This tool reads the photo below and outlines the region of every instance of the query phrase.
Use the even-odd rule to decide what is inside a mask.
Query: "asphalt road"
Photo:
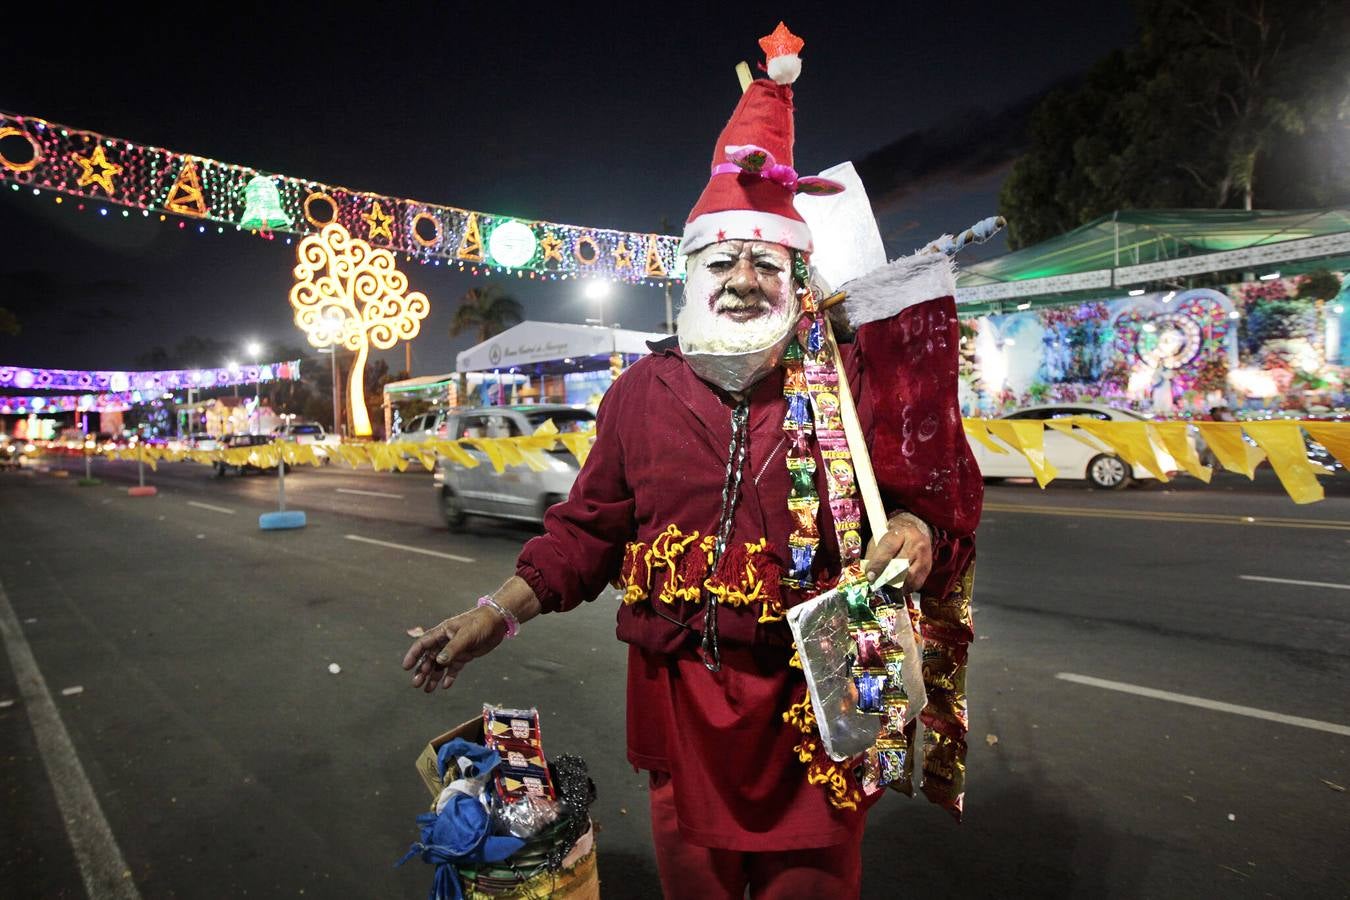
[[[75,845],[114,881],[94,893],[146,897],[424,897],[432,872],[418,860],[391,868],[416,835],[414,819],[428,801],[412,765],[425,740],[478,713],[481,702],[540,707],[546,752],[584,756],[596,782],[600,870],[605,898],[659,897],[646,820],[645,780],[623,761],[623,647],[613,637],[613,598],[534,622],[490,659],[470,666],[450,695],[414,693],[399,665],[412,626],[432,624],[501,582],[531,528],[475,521],[469,534],[451,536],[438,523],[429,474],[302,470],[287,478],[288,505],[309,512],[309,527],[295,532],[260,532],[256,515],[276,506],[273,476],[216,479],[196,464],[161,465],[156,498],[127,497],[135,465],[97,462],[98,488],[38,471],[0,473],[0,624],[5,632],[0,669],[0,897],[85,897]],[[865,843],[865,896],[1301,897],[1350,895],[1350,794],[1350,476],[1331,479],[1326,502],[1295,507],[1266,473],[1256,483],[1221,475],[1215,485],[1094,492],[1069,483],[991,486],[981,536],[970,688],[972,728],[964,825],[924,801],[889,796],[872,813]]]

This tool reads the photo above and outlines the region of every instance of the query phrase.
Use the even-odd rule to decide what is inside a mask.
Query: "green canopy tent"
[[[1039,244],[961,268],[958,278],[957,300],[964,315],[977,315],[1119,295],[1130,289],[1182,287],[1184,278],[1232,271],[1289,274],[1317,268],[1344,270],[1350,267],[1350,208],[1290,211],[1256,210],[1121,210]]]

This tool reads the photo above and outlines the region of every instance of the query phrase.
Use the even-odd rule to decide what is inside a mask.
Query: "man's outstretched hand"
[[[430,693],[438,687],[448,689],[467,663],[492,651],[507,637],[506,621],[499,612],[489,606],[480,606],[443,621],[414,641],[402,660],[402,669],[414,671],[412,685]],[[542,607],[533,591],[523,579],[513,576],[492,596],[522,624],[540,613]]]
[[[417,639],[405,655],[402,665],[405,670],[414,670],[412,684],[430,693],[437,688],[448,689],[468,662],[486,654],[499,645],[505,637],[507,629],[505,621],[497,612],[487,607],[479,607],[443,621]]]
[[[909,513],[902,512],[889,519],[887,531],[874,541],[867,558],[867,573],[870,580],[876,578],[890,561],[895,558],[908,560],[908,568],[902,590],[908,592],[920,589],[931,571],[933,560],[931,532],[926,523]]]

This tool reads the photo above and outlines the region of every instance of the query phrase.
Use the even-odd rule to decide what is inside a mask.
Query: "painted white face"
[[[791,276],[791,251],[783,245],[760,241],[729,240],[710,245],[689,257],[683,303],[678,323],[682,346],[695,352],[732,353],[759,349],[778,340],[797,311]]]

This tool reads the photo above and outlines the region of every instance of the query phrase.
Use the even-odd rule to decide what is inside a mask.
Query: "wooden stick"
[[[753,77],[748,62],[742,61],[735,66],[735,70],[742,92],[745,92],[753,81]]]
[[[827,315],[825,320],[825,337],[829,344],[838,376],[838,388],[841,420],[853,462],[856,481],[866,514],[873,541],[877,541],[886,533],[888,521],[853,398],[840,351]]]

